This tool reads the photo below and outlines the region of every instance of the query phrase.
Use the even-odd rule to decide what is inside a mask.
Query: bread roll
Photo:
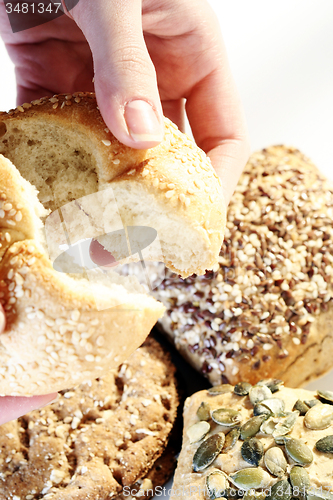
[[[220,387],[220,391],[199,391],[186,400],[184,408],[184,426],[182,450],[179,457],[172,490],[171,500],[175,500],[179,491],[191,492],[187,496],[194,500],[205,498],[238,498],[238,492],[247,491],[255,492],[263,498],[332,498],[332,479],[333,449],[332,442],[333,420],[332,393],[326,399],[314,392],[301,389],[282,388],[273,393],[263,384],[240,394],[239,388],[228,386]],[[285,486],[292,494],[284,494]],[[205,443],[210,439],[210,449]],[[203,415],[203,407],[207,415]]]
[[[224,209],[221,185],[205,155],[170,122],[166,122],[165,139],[161,146],[147,151],[133,150],[120,144],[107,129],[101,117],[93,94],[76,94],[42,99],[0,115],[0,152],[13,161],[17,168],[0,154],[0,300],[6,312],[6,329],[0,337],[0,395],[34,395],[57,391],[97,377],[106,369],[115,368],[142,343],[157,320],[164,313],[164,307],[146,293],[134,277],[122,277],[111,270],[106,275],[99,269],[85,270],[85,274],[68,274],[55,271],[52,264],[62,253],[64,244],[72,245],[83,238],[99,236],[130,226],[147,226],[157,231],[165,264],[184,275],[203,271],[214,264],[222,240]],[[110,249],[117,252],[118,240],[110,238]],[[46,232],[41,221],[46,221]]]
[[[45,208],[53,211],[67,204],[107,188],[112,189],[123,226],[147,226],[156,229],[161,248],[163,261],[169,268],[185,277],[194,273],[202,274],[216,263],[222,242],[225,223],[225,207],[220,179],[216,175],[208,157],[170,121],[166,119],[164,141],[158,146],[149,150],[135,150],[120,144],[108,130],[100,114],[94,94],[79,93],[72,95],[64,95],[41,99],[19,107],[15,110],[0,114],[0,153],[11,160],[25,178],[39,190],[39,199]],[[96,234],[86,234],[85,223],[72,228],[71,243]],[[117,256],[117,247],[108,236],[103,236],[98,227],[97,232],[103,245]],[[112,203],[109,212],[106,205],[103,220],[111,221],[114,210]],[[96,226],[101,218],[99,213],[96,217]]]
[[[296,149],[277,145],[253,154],[240,180],[228,209],[226,235],[221,251],[218,265],[204,277],[181,279],[170,273],[155,292],[155,297],[162,301],[167,308],[167,312],[160,321],[160,325],[186,359],[214,384],[244,380],[254,383],[263,378],[272,377],[282,378],[290,387],[297,387],[323,374],[333,366],[332,354],[333,348],[333,187],[307,158]]]

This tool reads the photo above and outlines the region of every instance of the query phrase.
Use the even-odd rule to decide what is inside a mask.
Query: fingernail
[[[56,402],[59,398],[59,394],[57,394],[56,397],[53,398],[49,401],[43,405],[42,405],[37,409],[41,409]]]
[[[127,103],[125,107],[125,112],[124,114],[129,133],[132,139],[136,142],[154,142],[158,143],[163,140],[164,132],[163,124],[160,123],[154,110],[148,102],[140,100],[135,100]]]

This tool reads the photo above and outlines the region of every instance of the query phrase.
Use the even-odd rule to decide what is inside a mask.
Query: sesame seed
[[[105,341],[104,337],[103,336],[99,336],[96,341],[97,346],[102,347],[104,345]]]
[[[120,159],[116,159],[112,160],[112,163],[116,165],[120,164]]]
[[[171,198],[175,193],[175,191],[174,190],[170,190],[166,192],[165,195],[166,198]]]
[[[103,139],[102,142],[105,146],[111,146],[111,142],[112,141],[108,140]]]
[[[19,211],[18,211],[15,216],[15,220],[18,222],[22,220],[22,213]]]
[[[89,362],[94,362],[95,360],[94,356],[90,354],[89,354],[85,356],[86,361]]]

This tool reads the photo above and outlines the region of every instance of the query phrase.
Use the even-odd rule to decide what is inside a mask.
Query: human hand
[[[229,201],[249,154],[249,146],[245,121],[240,101],[233,81],[217,19],[206,0],[104,0],[80,0],[76,7],[64,16],[43,25],[12,34],[4,3],[0,1],[0,30],[9,53],[15,64],[18,90],[18,104],[56,93],[72,93],[76,91],[95,91],[100,110],[109,129],[123,143],[135,148],[148,148],[157,145],[163,138],[162,111],[183,130],[185,109],[196,142],[210,157],[217,173],[221,177],[226,201]],[[51,396],[42,396],[35,398],[0,398],[0,423],[46,403]]]
[[[55,93],[95,90],[100,110],[109,129],[120,141],[132,147],[143,148],[153,147],[162,140],[163,132],[162,112],[184,129],[184,104],[196,142],[211,158],[214,167],[222,179],[226,201],[229,201],[248,156],[249,149],[245,122],[239,98],[233,81],[217,19],[206,0],[94,0],[81,0],[68,14],[51,22],[22,32],[12,33],[3,3],[0,4],[0,28],[10,55],[16,66],[19,103]],[[95,87],[91,81],[95,74]]]
[[[57,394],[51,394],[47,395],[31,397],[11,397],[13,396],[0,397],[0,425],[4,424],[4,423],[17,418],[21,416],[34,409],[42,407],[52,402],[56,398]],[[5,328],[5,317],[3,309],[0,304],[0,336]]]

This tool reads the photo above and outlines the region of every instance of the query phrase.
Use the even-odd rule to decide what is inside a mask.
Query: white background
[[[333,0],[281,0],[277,1],[257,0],[209,0],[218,15],[233,72],[245,109],[253,150],[273,144],[284,143],[298,147],[311,157],[322,171],[333,180],[332,156],[333,126]],[[0,110],[7,110],[15,105],[15,84],[14,69],[0,40]]]

